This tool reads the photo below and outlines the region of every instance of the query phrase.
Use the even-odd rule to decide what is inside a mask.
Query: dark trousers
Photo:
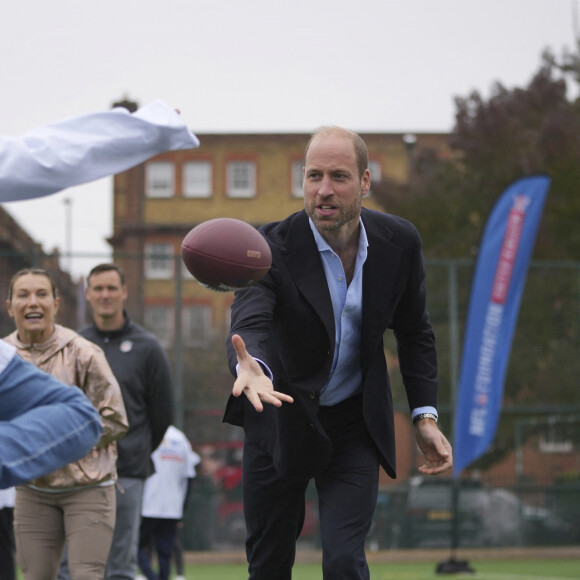
[[[15,546],[13,531],[13,508],[9,507],[0,509],[0,580],[14,580],[15,576],[14,554]]]
[[[183,549],[183,546],[180,535],[179,528],[176,532],[173,547],[173,554],[177,575],[183,576],[184,574]]]
[[[319,504],[320,528],[323,556],[323,579],[328,580],[366,580],[370,578],[364,548],[376,504],[378,485],[379,457],[376,448],[367,431],[362,416],[362,397],[358,396],[332,407],[321,408],[319,417],[333,444],[332,460],[322,473],[315,477],[315,481]],[[295,544],[304,523],[305,509],[305,492],[309,481],[300,482],[290,481],[280,478],[273,467],[271,457],[246,436],[244,447],[243,475],[244,508],[247,530],[246,550],[249,566],[250,580],[290,580],[295,556]]]
[[[151,518],[143,517],[141,522],[139,543],[138,558],[139,567],[148,580],[168,580],[170,573],[170,562],[177,530],[178,520],[172,519]],[[155,549],[157,556],[159,568],[159,575],[155,574],[151,566],[151,547]]]

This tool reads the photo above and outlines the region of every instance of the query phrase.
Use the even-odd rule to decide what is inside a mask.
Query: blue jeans
[[[98,440],[102,430],[98,413],[89,400],[80,389],[64,385],[51,376],[15,355],[9,361],[0,373],[0,477],[0,487],[5,488],[34,479],[81,458],[88,453]],[[0,362],[6,363],[6,351],[4,347],[0,352]]]

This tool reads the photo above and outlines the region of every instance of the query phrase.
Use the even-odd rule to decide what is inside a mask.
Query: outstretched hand
[[[453,463],[451,446],[449,442],[443,434],[438,428],[435,422],[429,419],[425,419],[419,421],[416,425],[416,439],[419,447],[425,459],[425,463],[417,469],[422,473],[428,475],[434,475],[442,473],[452,467]]]
[[[293,403],[293,399],[288,395],[274,390],[273,384],[270,378],[264,373],[262,368],[258,362],[251,356],[247,352],[244,341],[238,334],[232,336],[232,344],[236,351],[238,362],[238,374],[234,384],[232,392],[233,396],[239,397],[243,392],[250,402],[258,412],[263,411],[263,403],[271,404],[277,407],[281,406],[283,402]]]

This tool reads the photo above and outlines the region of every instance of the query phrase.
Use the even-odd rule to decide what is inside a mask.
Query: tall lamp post
[[[410,182],[413,170],[413,153],[417,140],[416,134],[408,133],[402,136],[402,138],[405,148],[407,155],[407,181]]]
[[[63,201],[65,208],[65,253],[67,256],[67,266],[70,274],[72,271],[72,202],[71,198],[67,197]]]

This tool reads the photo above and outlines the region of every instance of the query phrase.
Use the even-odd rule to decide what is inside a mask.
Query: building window
[[[535,426],[536,430],[541,430],[539,436],[539,450],[543,453],[547,454],[564,453],[572,453],[574,450],[574,441],[573,443],[574,433],[572,428],[571,430],[572,423],[568,423],[564,421],[557,422],[553,419],[548,421],[545,425],[539,426]]]
[[[227,196],[235,198],[249,198],[256,196],[256,166],[254,162],[248,161],[237,161],[227,163]]]
[[[368,168],[370,173],[371,184],[371,188],[368,192],[367,197],[372,194],[372,190],[373,184],[377,185],[381,182],[382,178],[382,174],[381,165],[379,161],[373,161],[369,160],[368,164]]]
[[[173,345],[174,325],[174,312],[172,306],[148,306],[145,310],[144,322],[146,328],[156,336],[162,347],[169,348]]]
[[[552,440],[548,438],[541,437],[539,441],[539,448],[542,453],[550,454],[561,453],[572,453],[574,449],[574,443],[570,440]]]
[[[185,197],[200,198],[207,198],[211,196],[212,192],[212,166],[210,162],[204,161],[197,161],[193,162],[186,162],[183,166],[183,192]]]
[[[145,188],[147,197],[167,198],[174,195],[175,171],[173,163],[167,162],[152,162],[145,165]]]
[[[183,261],[181,261],[181,275],[182,279],[187,280],[193,280],[195,279],[188,269]]]
[[[296,161],[292,163],[291,172],[291,185],[292,197],[297,198],[304,198],[303,183],[303,169],[304,163],[301,159],[301,161]]]
[[[145,246],[145,277],[148,279],[169,279],[173,277],[174,273],[174,261],[173,248],[172,244],[166,243],[147,243]]]
[[[437,167],[438,157],[437,150],[429,147],[423,147],[418,151],[413,159],[414,169],[418,175],[425,176],[431,176]]]
[[[203,348],[208,347],[213,336],[212,319],[212,311],[211,307],[203,305],[194,305],[192,306],[184,306],[182,310],[182,334],[184,345],[188,347]]]

